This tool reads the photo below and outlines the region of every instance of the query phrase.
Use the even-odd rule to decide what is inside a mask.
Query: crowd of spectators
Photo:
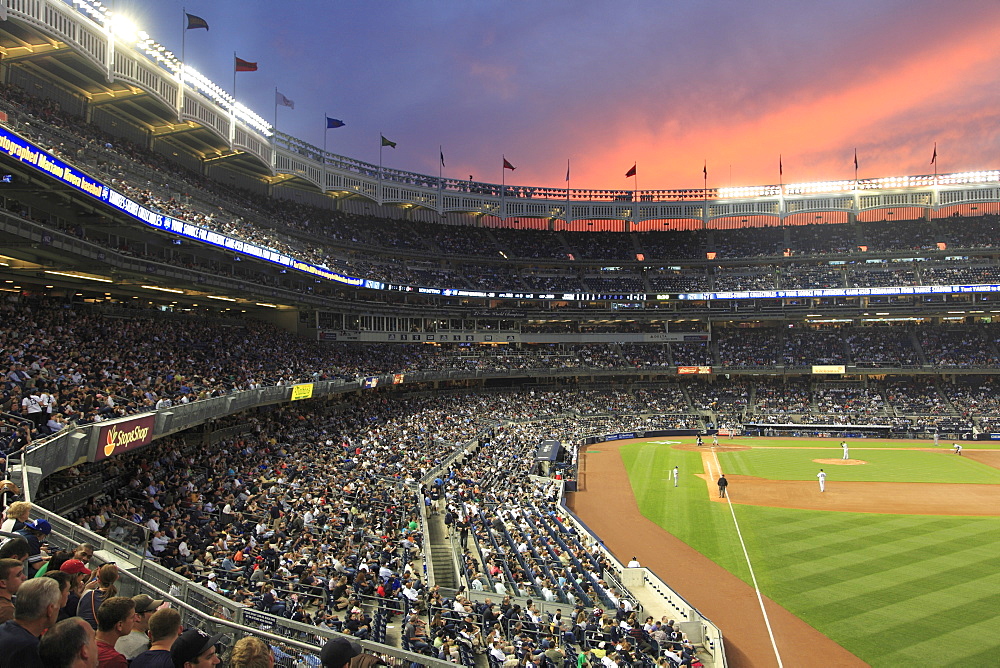
[[[690,416],[612,415],[608,411],[639,408],[640,403],[675,409],[684,397],[676,388],[665,393],[651,387],[634,398],[620,391],[528,392],[390,399],[373,394],[316,407],[290,406],[239,419],[241,433],[205,451],[169,437],[143,450],[80,468],[79,476],[100,474],[106,494],[72,514],[83,526],[112,537],[125,523],[143,528],[146,556],[230,599],[279,616],[377,641],[372,606],[383,602],[407,611],[403,647],[459,661],[465,648],[485,650],[497,643],[516,642],[522,633],[538,648],[547,628],[528,605],[497,624],[458,598],[462,611],[457,624],[440,622],[447,611],[459,609],[422,580],[423,537],[418,505],[425,502],[432,513],[450,514],[449,526],[471,528],[475,546],[461,545],[469,589],[487,588],[506,600],[496,610],[506,614],[510,595],[615,610],[622,600],[633,610],[636,602],[619,583],[611,565],[592,541],[579,536],[557,512],[557,489],[552,482],[531,482],[534,464],[530,456],[540,437],[561,439],[572,452],[584,436],[637,429],[693,427]],[[460,443],[485,433],[478,445],[444,470],[435,469]],[[415,618],[425,614],[431,634],[422,642]],[[417,485],[435,470],[441,478],[417,491]],[[528,420],[499,426],[495,416]],[[566,649],[560,633],[550,642]]]
[[[883,367],[912,367],[919,366],[920,360],[918,352],[914,346],[914,335],[912,329],[903,327],[881,327],[877,328],[855,329],[845,332],[845,340],[854,363],[860,367],[876,368]]]
[[[852,252],[862,245],[877,250],[936,249],[938,241],[947,243],[952,236],[971,246],[996,245],[996,234],[985,233],[969,240],[969,220],[961,219],[965,227],[934,221],[891,221],[858,223],[855,234],[847,223],[705,231],[624,233],[600,232],[555,232],[478,227],[386,219],[325,209],[285,199],[277,199],[211,180],[187,170],[158,153],[110,135],[47,101],[8,83],[0,92],[17,127],[62,157],[102,176],[123,192],[152,209],[322,266],[378,280],[419,284],[444,282],[445,286],[519,289],[518,283],[501,285],[492,282],[507,279],[513,274],[504,258],[567,260],[580,258],[608,263],[636,260],[702,259],[710,244],[724,258],[781,257],[787,244],[796,255]],[[489,258],[498,264],[475,266],[487,271],[465,276],[459,266],[428,272],[389,261],[401,250],[413,253],[415,258],[437,255],[442,259],[476,256]],[[912,269],[888,272],[876,271],[852,272],[851,286],[912,285],[917,279]],[[560,269],[547,286],[528,278],[529,290],[612,290],[614,282],[582,287],[573,273]],[[716,290],[761,288],[772,283],[765,274],[739,272],[716,276]],[[649,290],[701,290],[710,287],[654,273],[649,274]],[[994,280],[998,271],[993,264],[965,279]],[[795,281],[795,274],[785,273],[782,287],[811,287]],[[993,217],[970,219],[983,230],[992,230]],[[616,290],[633,290],[645,287],[637,277]],[[385,257],[373,259],[370,249],[385,249]],[[802,276],[811,283],[831,283]]]
[[[963,325],[912,327],[847,328],[835,330],[785,329],[717,329],[714,342],[647,344],[526,345],[507,347],[477,347],[458,345],[323,343],[304,341],[272,326],[251,321],[229,321],[137,311],[126,317],[80,305],[24,300],[1,303],[0,346],[4,351],[4,378],[0,395],[0,410],[9,429],[0,430],[6,452],[16,450],[27,442],[70,427],[261,387],[334,379],[353,381],[372,374],[440,371],[499,375],[529,371],[565,371],[614,368],[672,372],[675,366],[701,365],[737,369],[769,369],[782,362],[787,368],[805,368],[813,364],[855,363],[861,366],[890,368],[925,363],[941,368],[992,367],[999,357],[992,328]],[[914,384],[914,401],[900,401],[897,410],[923,413],[922,391]],[[940,405],[951,412],[946,399]],[[695,402],[694,409],[708,408]]]

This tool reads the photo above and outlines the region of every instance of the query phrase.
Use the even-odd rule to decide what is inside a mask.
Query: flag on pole
[[[396,142],[391,141],[384,137],[385,136],[380,135],[381,141],[381,146],[385,147],[386,146],[393,148],[397,147],[396,146]]]
[[[703,166],[703,176],[707,181],[707,160],[706,160]]]
[[[515,170],[516,169],[504,156],[503,159],[503,169]]]
[[[637,172],[637,163],[636,163],[626,172],[625,176],[626,178],[636,176]]]
[[[783,175],[783,170],[782,157],[779,153],[779,176]]]
[[[857,149],[855,149],[854,156],[854,164],[855,170],[857,170],[859,165],[857,153]]]
[[[202,29],[209,30],[209,25],[203,18],[187,13],[186,12],[187,24],[186,29],[190,30],[193,29]]]
[[[258,67],[258,63],[244,60],[238,57],[235,57],[235,72],[250,72],[257,71]]]
[[[440,157],[440,163],[441,167],[446,167],[445,160],[445,158],[443,154],[443,148],[439,147]]]
[[[275,103],[278,105],[288,107],[294,109],[294,101],[288,98],[276,90],[275,95]]]
[[[932,164],[936,164],[937,155],[936,148],[936,141],[934,144],[934,148],[932,158],[930,162]]]
[[[571,160],[567,159],[567,168],[566,177],[565,179],[567,183],[570,181],[570,161]]]
[[[345,123],[341,120],[329,117],[326,117],[326,128],[329,129],[339,128],[345,126]]]

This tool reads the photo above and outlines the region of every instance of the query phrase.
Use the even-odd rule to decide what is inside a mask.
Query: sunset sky
[[[325,114],[345,121],[346,127],[326,132],[328,150],[357,159],[378,163],[380,132],[399,146],[382,151],[385,166],[437,175],[442,145],[447,177],[500,182],[503,154],[518,169],[505,175],[507,183],[564,188],[568,158],[573,188],[633,189],[701,188],[703,160],[708,162],[708,187],[777,183],[780,153],[786,182],[851,179],[856,147],[861,178],[934,173],[930,161],[936,140],[939,172],[1000,168],[1000,3],[995,0],[842,0],[831,4],[776,0],[765,3],[706,0],[600,2],[596,1],[290,0],[280,3],[251,0],[116,0],[110,4],[175,53],[181,52],[182,7],[207,21],[211,29],[186,32],[186,61],[229,91],[233,87],[232,55],[260,64],[258,72],[238,74],[237,98],[273,123],[275,87],[296,105],[278,108],[277,129],[322,148]],[[623,176],[637,162],[638,183]]]

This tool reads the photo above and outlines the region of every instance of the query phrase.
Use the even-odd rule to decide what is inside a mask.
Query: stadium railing
[[[198,425],[210,419],[242,411],[251,407],[290,400],[293,385],[284,385],[244,391],[114,421],[108,421],[68,430],[29,448],[22,456],[21,464],[11,464],[9,472],[15,478],[19,473],[26,500],[31,500],[31,492],[43,478],[60,469],[90,459],[101,445],[98,441],[102,428],[117,423],[126,424],[141,417],[154,416],[153,439]],[[133,571],[141,581],[164,591],[169,591],[172,584],[181,594],[179,599],[194,602],[202,612],[209,610],[238,624],[244,623],[245,608],[148,560],[118,544],[76,525],[53,512],[37,506],[37,516],[49,519],[56,533],[65,538],[67,545],[86,542],[101,546],[109,560],[123,560],[134,567]],[[700,624],[704,630],[688,635],[706,638],[706,647],[722,647],[721,631],[684,601],[690,613],[689,622]],[[336,380],[313,384],[313,397],[359,389],[361,383]],[[487,438],[491,428],[487,427],[476,439],[456,446],[451,462],[475,447],[481,439]],[[669,602],[681,598],[660,580],[661,587],[652,588]],[[582,533],[591,533],[564,506],[560,489],[559,504]],[[275,616],[272,629],[284,629],[294,622]],[[427,485],[445,469],[437,468],[420,481]],[[605,549],[606,554],[621,572],[623,566]],[[424,555],[426,569],[432,567],[425,548]],[[288,630],[288,635],[293,635],[311,627]],[[426,517],[422,511],[422,520],[426,528]],[[461,572],[456,562],[456,573]]]
[[[83,542],[95,545],[95,558],[102,563],[114,561],[119,566],[120,578],[117,584],[120,595],[129,596],[145,593],[156,599],[167,600],[181,612],[183,626],[197,627],[211,634],[224,633],[223,645],[230,649],[239,638],[248,635],[258,636],[276,651],[277,665],[292,667],[300,657],[309,665],[319,666],[319,650],[327,639],[344,636],[335,632],[250,609],[177,574],[108,539],[85,529],[39,506],[34,506],[33,513],[37,518],[46,518],[54,528],[48,539],[51,546],[58,549],[70,549]],[[454,664],[385,645],[350,638],[370,653],[379,656],[390,665],[400,667],[416,664],[437,668],[444,668]]]

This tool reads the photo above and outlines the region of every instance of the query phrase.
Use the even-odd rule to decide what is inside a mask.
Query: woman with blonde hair
[[[233,648],[229,662],[230,668],[271,668],[275,665],[273,653],[269,646],[262,639],[252,636],[247,636],[237,641]]]
[[[119,576],[119,570],[115,563],[110,562],[101,565],[94,574],[94,579],[86,585],[84,593],[80,598],[77,610],[77,615],[86,620],[93,628],[97,628],[96,612],[104,601],[117,595],[117,588],[115,584]]]
[[[8,506],[4,514],[5,518],[3,522],[0,526],[0,531],[11,533],[16,532],[23,528],[28,520],[32,507],[31,503],[24,501],[15,501]]]

